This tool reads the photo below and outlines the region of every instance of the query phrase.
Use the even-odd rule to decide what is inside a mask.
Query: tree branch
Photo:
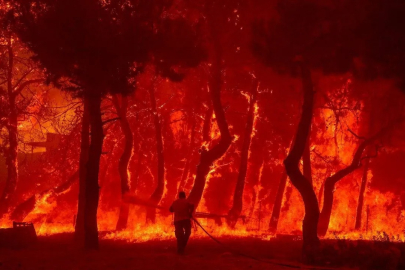
[[[13,87],[13,89],[16,89],[20,84],[33,70],[33,68],[30,69],[22,75],[18,81]]]
[[[37,79],[33,80],[30,80],[26,81],[23,83],[12,93],[13,97],[15,97],[23,91],[25,87],[26,87],[31,84],[43,82],[43,80],[41,79]]]
[[[120,120],[120,117],[116,117],[118,118],[114,118],[103,121],[102,125],[103,124],[104,125],[110,122],[117,121],[115,120]]]

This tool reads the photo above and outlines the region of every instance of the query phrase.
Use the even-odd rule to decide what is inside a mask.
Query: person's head
[[[185,199],[186,197],[186,195],[184,191],[181,191],[181,193],[180,191],[178,195],[180,199]]]

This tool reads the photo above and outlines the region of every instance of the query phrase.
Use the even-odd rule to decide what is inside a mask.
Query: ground
[[[284,270],[293,268],[272,264],[271,262],[282,264],[289,264],[300,269],[303,265],[299,263],[300,257],[300,242],[292,241],[287,244],[282,244],[272,241],[268,241],[251,238],[221,238],[220,240],[228,246],[245,254],[257,257],[264,261],[259,261],[231,253],[228,248],[220,245],[209,239],[190,239],[186,254],[182,256],[176,255],[175,240],[155,241],[140,243],[127,243],[122,241],[106,240],[100,240],[100,250],[86,252],[72,245],[72,235],[57,235],[59,236],[40,237],[38,245],[25,249],[0,249],[0,270],[23,270],[27,269],[50,270],[58,269],[63,270],[71,270],[138,269],[147,270],[151,269],[200,270],[223,270],[261,269]],[[331,266],[335,269],[372,269],[356,266],[349,262],[346,268],[333,262],[324,261],[322,266],[316,269],[324,269]],[[392,269],[390,268],[374,268],[378,269]],[[393,269],[400,269],[396,265]]]

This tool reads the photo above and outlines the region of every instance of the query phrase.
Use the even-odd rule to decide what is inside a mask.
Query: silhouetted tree
[[[85,234],[84,229],[85,202],[86,200],[85,194],[86,186],[86,165],[88,161],[89,156],[90,140],[90,127],[89,102],[87,98],[83,98],[83,111],[81,127],[81,140],[80,147],[79,170],[79,189],[78,206],[76,218],[75,223],[75,239],[78,243],[83,239]]]
[[[123,96],[120,103],[118,96],[114,94],[113,99],[113,103],[119,117],[120,122],[121,130],[124,135],[125,144],[124,149],[119,161],[118,168],[121,181],[121,195],[123,196],[130,191],[130,181],[128,172],[128,168],[133,149],[133,134],[131,130],[129,122],[127,118],[128,102],[128,97]],[[129,210],[129,206],[126,202],[121,202],[119,217],[118,222],[117,220],[116,230],[122,230],[126,228],[128,219]]]
[[[162,134],[162,129],[159,114],[157,108],[155,94],[155,85],[156,77],[155,77],[152,84],[153,86],[148,89],[150,99],[151,107],[151,112],[154,124],[155,131],[157,159],[157,184],[156,188],[150,197],[150,201],[154,204],[158,204],[162,198],[164,190],[165,180],[165,173],[164,150]],[[154,208],[147,208],[147,220],[149,220],[153,223],[155,222],[155,218],[156,212]]]
[[[259,82],[255,77],[253,84],[250,96],[249,97],[249,107],[248,111],[243,144],[241,152],[241,162],[239,168],[239,172],[233,198],[233,203],[232,207],[229,212],[229,220],[231,225],[235,225],[236,222],[241,213],[243,204],[243,194],[248,165],[249,152],[252,136],[254,125],[256,106],[258,91]]]
[[[19,140],[18,117],[22,118],[27,115],[28,108],[34,105],[33,95],[26,91],[34,85],[38,85],[46,80],[44,75],[38,66],[30,59],[28,50],[11,31],[10,27],[6,25],[0,29],[0,60],[2,63],[0,66],[0,105],[2,108],[0,113],[1,117],[0,126],[7,128],[7,135],[2,143],[4,146],[0,147],[0,150],[4,155],[6,159],[7,171],[7,175],[5,187],[0,196],[0,219],[3,215],[8,213],[18,181],[18,164]]]
[[[318,235],[324,236],[327,232],[331,215],[333,203],[333,197],[335,186],[340,180],[360,167],[362,166],[361,161],[368,157],[363,157],[363,153],[366,148],[382,136],[389,130],[393,127],[394,124],[390,124],[390,125],[382,129],[378,132],[372,136],[368,138],[363,140],[359,145],[353,155],[352,161],[350,165],[340,170],[326,179],[324,186],[323,205],[319,220],[318,229]]]
[[[80,85],[79,95],[88,99],[90,131],[91,136],[86,174],[84,217],[85,248],[98,249],[97,213],[99,194],[98,178],[100,157],[102,152],[103,140],[103,122],[100,107],[102,97],[108,93],[117,93],[128,94],[134,87],[128,79],[132,76],[141,71],[142,63],[148,60],[148,51],[153,48],[154,23],[165,9],[172,3],[164,0],[151,3],[150,1],[131,1],[130,6],[120,0],[103,3],[95,0],[86,0],[60,1],[56,0],[30,1],[17,1],[10,1],[14,9],[10,13],[10,20],[19,36],[30,48],[41,63],[47,70],[50,80],[57,82],[60,77],[67,77]]]
[[[354,8],[347,2],[340,3],[337,7],[325,2],[307,1],[300,2],[290,1],[279,1],[277,5],[277,19],[270,19],[269,23],[255,22],[253,29],[253,51],[265,64],[280,72],[295,74],[299,73],[302,77],[302,82],[304,97],[302,112],[293,146],[284,162],[288,176],[293,184],[299,191],[303,199],[305,207],[305,216],[303,222],[303,249],[307,259],[312,261],[319,246],[319,240],[317,234],[317,227],[319,215],[318,202],[310,181],[301,172],[299,168],[299,162],[307,145],[312,119],[314,99],[314,88],[312,79],[311,70],[320,70],[326,73],[343,73],[349,70],[356,51],[352,43],[356,33],[353,29],[354,16],[341,21],[341,15],[350,13]]]

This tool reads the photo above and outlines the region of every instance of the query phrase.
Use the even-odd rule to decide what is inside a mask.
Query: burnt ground
[[[37,245],[24,249],[0,249],[0,269],[15,270],[34,269],[49,270],[54,269],[69,270],[140,269],[144,270],[153,269],[199,270],[236,269],[271,269],[275,270],[294,269],[304,269],[300,263],[301,251],[301,242],[286,239],[266,241],[252,238],[221,238],[220,240],[227,245],[244,253],[259,258],[264,261],[258,261],[230,253],[228,249],[219,245],[210,239],[190,239],[186,255],[178,256],[175,252],[175,240],[155,241],[140,243],[127,243],[122,241],[106,240],[100,240],[100,251],[84,251],[75,247],[72,243],[72,235],[65,234],[45,237],[39,237]],[[318,269],[326,268],[349,269],[405,269],[404,259],[405,255],[404,243],[377,242],[332,240],[324,240],[322,244],[322,249],[320,253]],[[271,264],[270,261],[282,264],[292,264],[295,268]]]

